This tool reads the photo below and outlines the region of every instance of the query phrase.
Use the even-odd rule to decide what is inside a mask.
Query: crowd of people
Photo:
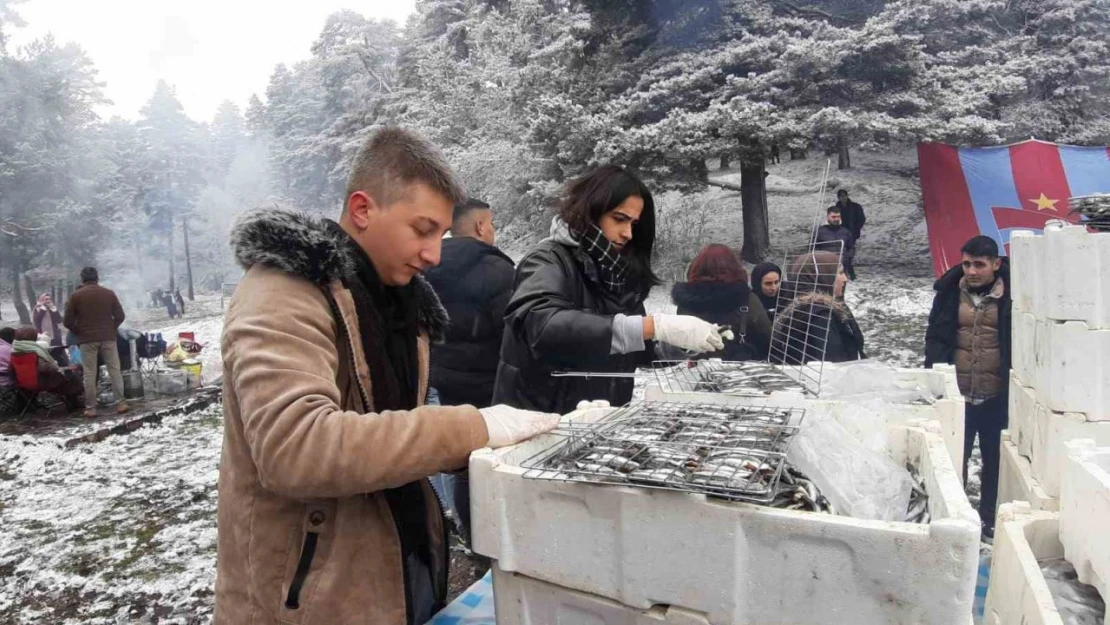
[[[125,400],[117,341],[118,329],[126,317],[116,293],[99,285],[99,274],[93,266],[81,270],[81,284],[65,303],[64,314],[58,311],[50,295],[45,293],[40,296],[32,315],[33,325],[0,328],[0,390],[9,392],[14,388],[24,388],[31,395],[39,392],[58,395],[69,412],[83,410],[86,417],[97,417],[97,394],[99,365],[103,363],[107,369],[115,399],[115,410],[120,414],[128,412],[129,407]],[[36,361],[26,360],[28,367],[21,369],[19,355],[33,355]],[[80,361],[71,364],[68,351],[71,347]]]
[[[864,358],[863,335],[843,300],[848,255],[816,246],[783,268],[764,262],[748,273],[732,248],[714,244],[702,249],[671,293],[677,314],[647,313],[644,301],[661,281],[651,268],[657,227],[653,194],[633,172],[615,165],[600,166],[567,183],[546,236],[516,263],[497,247],[493,208],[467,195],[437,149],[410,132],[390,127],[371,135],[354,160],[338,221],[278,210],[255,211],[240,217],[232,231],[232,248],[245,273],[227,309],[223,334],[225,433],[220,479],[216,623],[299,618],[327,606],[328,622],[422,623],[444,605],[447,555],[441,504],[454,505],[465,535],[469,525],[465,463],[473,450],[514,444],[556,427],[560,416],[599,399],[619,406],[632,398],[634,372],[662,358],[714,358],[799,363],[815,359],[842,361]],[[857,238],[863,226],[862,209],[842,194],[837,212]],[[444,472],[456,477],[453,497],[441,502],[427,478]],[[552,374],[575,371],[619,375],[565,376]]]

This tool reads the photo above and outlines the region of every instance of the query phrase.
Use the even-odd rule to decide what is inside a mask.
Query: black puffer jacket
[[[865,359],[863,334],[851,313],[844,303],[836,300],[830,295],[818,292],[811,292],[799,296],[777,314],[773,330],[770,359],[774,364],[797,365],[814,361],[841,362]]]
[[[610,356],[613,317],[617,314],[643,315],[645,311],[639,292],[633,288],[621,298],[601,287],[593,262],[575,246],[560,240],[548,239],[543,241],[521,261],[517,269],[514,292],[506,311],[505,328],[494,396],[494,404],[504,403],[519,408],[564,414],[575,409],[579,401],[604,399],[615,405],[625,404],[632,398],[633,380],[628,378],[551,377],[553,371],[573,371],[633,373],[637,367],[650,365],[655,346],[649,342],[644,352]]]
[[[435,290],[448,313],[450,320],[444,344],[432,346],[430,385],[438,391],[442,405],[470,404],[480,408],[491,405],[504,324],[503,316],[513,289],[514,268],[512,260],[497,248],[472,237],[455,237],[444,240],[440,265],[428,271],[425,277]]]
[[[935,296],[929,316],[925,339],[925,368],[929,368],[938,363],[954,364],[957,345],[957,334],[959,330],[960,286],[964,273],[962,266],[956,264],[934,283]],[[1003,258],[1000,268],[996,275],[1005,284],[1005,294],[999,302],[999,340],[1002,387],[1002,397],[1008,397],[1008,383],[1012,360],[1012,307],[1009,260]]]
[[[697,282],[693,283],[676,283],[672,289],[672,300],[677,306],[677,313],[681,315],[692,315],[708,322],[723,326],[730,326],[736,338],[726,342],[723,350],[700,355],[698,359],[717,358],[728,361],[760,360],[766,358],[770,340],[771,325],[761,302],[746,283],[729,283]]]

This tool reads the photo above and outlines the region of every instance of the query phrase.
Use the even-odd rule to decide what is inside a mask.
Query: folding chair
[[[46,410],[46,417],[59,406],[64,404],[59,393],[41,390],[40,385],[38,367],[38,356],[33,353],[26,353],[16,354],[12,353],[11,366],[15,374],[17,391],[23,400],[23,408],[18,417],[22,418],[32,406]],[[46,402],[50,395],[54,395],[57,400],[53,402]]]

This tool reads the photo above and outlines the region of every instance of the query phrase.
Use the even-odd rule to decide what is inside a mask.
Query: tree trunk
[[[168,235],[168,256],[169,278],[169,291],[171,295],[175,290],[175,272],[173,230],[172,221],[171,223]]]
[[[29,310],[24,302],[22,292],[23,289],[20,278],[21,273],[20,268],[20,264],[18,261],[13,263],[12,268],[12,290],[15,307],[21,324],[26,325],[31,325],[31,318]]]
[[[840,139],[838,143],[838,169],[841,170],[850,169],[851,167],[849,148],[846,141]]]
[[[193,277],[190,252],[188,222],[187,218],[183,218],[184,251],[186,264],[188,288],[188,297],[190,301],[195,301]]]
[[[720,170],[728,170],[730,167],[730,155],[727,153],[722,153],[720,156]]]
[[[25,272],[23,275],[23,281],[26,288],[26,292],[29,306],[34,307],[37,303],[38,298],[31,279]]]
[[[743,219],[743,246],[741,255],[744,260],[753,263],[762,262],[770,253],[769,228],[766,201],[765,165],[763,159],[741,161],[741,195]]]

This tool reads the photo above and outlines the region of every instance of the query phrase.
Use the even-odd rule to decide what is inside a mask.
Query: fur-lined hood
[[[256,264],[266,265],[305,279],[323,288],[336,280],[343,281],[354,272],[355,262],[348,247],[349,236],[334,222],[310,216],[304,213],[274,209],[260,209],[245,213],[237,219],[231,230],[230,243],[236,260],[246,271]],[[434,342],[442,341],[448,323],[448,316],[437,295],[423,277],[418,275],[413,279],[419,302],[418,323]]]
[[[850,310],[844,302],[836,299],[831,295],[819,292],[811,292],[799,296],[777,315],[776,324],[780,321],[786,323],[796,315],[822,315],[822,309],[827,310],[839,321],[845,323],[852,322],[854,318]]]

